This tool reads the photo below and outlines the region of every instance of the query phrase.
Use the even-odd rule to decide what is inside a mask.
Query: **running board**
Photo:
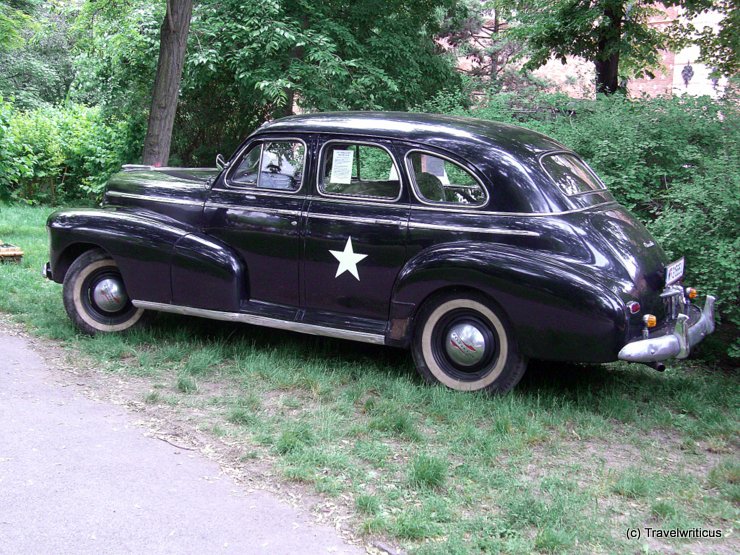
[[[385,345],[385,335],[360,332],[278,319],[244,313],[225,312],[191,307],[145,301],[132,300],[132,304],[138,308],[218,320],[243,323],[291,331],[313,335],[325,336],[334,338],[351,340],[375,344]]]

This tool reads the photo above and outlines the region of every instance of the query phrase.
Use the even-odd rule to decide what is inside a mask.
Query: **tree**
[[[526,2],[517,16],[518,24],[513,33],[527,43],[529,59],[524,68],[534,69],[543,65],[553,56],[566,63],[567,56],[580,56],[594,63],[596,72],[596,91],[608,94],[616,92],[620,89],[620,81],[626,72],[632,76],[652,75],[650,70],[660,66],[660,51],[672,45],[671,35],[647,24],[651,15],[658,13],[653,2],[621,0],[535,0]]]
[[[524,42],[508,32],[510,22],[515,20],[515,3],[511,0],[462,0],[453,7],[444,19],[440,33],[441,38],[454,49],[456,57],[464,57],[470,65],[457,70],[471,77],[476,85],[481,85],[491,90],[514,89],[532,85],[531,75],[519,70],[518,58],[524,48]]]
[[[167,0],[166,12],[161,26],[159,59],[155,80],[147,133],[145,140],[143,154],[143,163],[158,166],[167,165],[169,159],[172,134],[181,82],[188,36],[193,7],[193,0]]]
[[[400,0],[252,0],[201,0],[195,7],[173,147],[185,163],[211,161],[216,149],[227,152],[236,145],[231,143],[267,119],[290,114],[296,105],[303,110],[382,109],[408,109],[444,90],[459,90],[461,81],[454,69],[453,61],[436,43],[442,13],[452,5],[453,0],[422,0],[415,2]]]

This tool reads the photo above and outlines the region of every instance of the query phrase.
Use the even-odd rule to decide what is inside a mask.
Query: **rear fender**
[[[617,295],[584,271],[574,268],[575,263],[548,257],[539,252],[482,243],[454,243],[439,246],[423,251],[409,261],[400,273],[394,289],[391,320],[412,318],[423,302],[435,293],[452,289],[473,289],[488,295],[508,317],[522,353],[531,358],[593,362],[614,361],[626,338],[626,319],[622,303]],[[406,339],[414,332],[411,322]]]

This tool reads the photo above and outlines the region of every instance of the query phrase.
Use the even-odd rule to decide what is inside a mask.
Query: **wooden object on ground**
[[[19,263],[22,259],[23,255],[23,251],[18,247],[0,241],[0,263],[10,262],[11,263]]]

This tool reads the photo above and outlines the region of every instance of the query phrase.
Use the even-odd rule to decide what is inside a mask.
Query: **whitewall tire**
[[[526,360],[521,355],[505,318],[500,310],[484,296],[476,294],[461,294],[451,293],[431,299],[422,306],[415,321],[412,351],[418,371],[427,382],[442,384],[449,388],[460,391],[483,391],[501,393],[511,390],[519,381],[526,370]]]
[[[65,309],[73,323],[83,332],[90,335],[101,333],[120,332],[141,323],[144,315],[144,309],[134,307],[126,291],[121,274],[114,260],[101,250],[95,249],[84,253],[73,262],[66,274],[63,285],[63,296]]]

